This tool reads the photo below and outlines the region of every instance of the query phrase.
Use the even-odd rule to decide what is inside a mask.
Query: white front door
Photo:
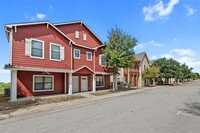
[[[81,79],[81,91],[83,92],[84,91],[88,91],[88,77],[86,76],[82,76]]]
[[[72,79],[72,92],[75,93],[73,92],[78,92],[78,76],[73,76]]]

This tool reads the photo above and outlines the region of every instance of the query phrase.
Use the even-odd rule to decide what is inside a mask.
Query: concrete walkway
[[[3,114],[4,113],[0,112],[0,120],[4,120],[10,118],[22,115],[27,114],[39,112],[50,110],[51,110],[68,106],[72,106],[89,102],[94,102],[98,100],[115,97],[129,94],[136,93],[147,90],[152,89],[157,89],[163,87],[162,86],[158,86],[154,87],[146,87],[134,90],[122,91],[99,96],[91,95],[92,92],[86,92],[73,94],[76,95],[80,95],[86,98],[77,99],[69,101],[66,101],[54,103],[40,105],[32,106],[24,108],[14,109],[16,110],[10,110],[9,113]],[[39,98],[49,98],[61,96],[65,96],[63,95],[51,95],[53,96],[48,96],[36,97],[36,99]],[[98,91],[96,92],[110,91],[108,90],[103,90],[102,91]]]

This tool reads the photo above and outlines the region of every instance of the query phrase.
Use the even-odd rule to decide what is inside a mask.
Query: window
[[[80,59],[80,50],[76,49],[74,49],[74,58],[79,59]]]
[[[103,66],[106,66],[106,60],[105,56],[101,55],[99,55],[99,64]]]
[[[86,41],[87,39],[87,37],[85,33],[83,35],[83,40]]]
[[[44,59],[44,42],[39,40],[33,39],[31,39],[31,57],[40,58]]]
[[[90,52],[86,52],[86,59],[90,61],[92,61],[92,53]]]
[[[75,37],[78,38],[79,38],[79,31],[75,31]]]
[[[59,45],[51,44],[51,59],[56,60],[60,60],[60,46]]]
[[[104,87],[105,80],[103,76],[97,76],[96,79],[96,87]]]
[[[64,47],[62,47],[62,46],[58,44],[50,43],[50,60],[52,60],[59,61],[64,60]]]
[[[54,87],[52,86],[54,86],[53,81],[54,81],[54,77],[51,75],[34,75],[33,78],[33,91],[48,91],[53,90]]]

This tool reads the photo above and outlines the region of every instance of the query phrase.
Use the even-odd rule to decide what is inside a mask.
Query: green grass
[[[4,92],[4,88],[0,88],[0,97],[2,97]]]

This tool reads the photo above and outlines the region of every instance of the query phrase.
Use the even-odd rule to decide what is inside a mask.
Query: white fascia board
[[[5,27],[13,28],[11,27],[16,26],[23,26],[30,25],[43,24],[49,24],[50,25],[60,33],[66,38],[70,41],[75,44],[76,43],[72,40],[61,31],[50,22],[48,21],[44,21],[42,22],[37,22],[27,23],[13,24],[6,24]]]
[[[72,70],[60,69],[56,69],[42,68],[27,67],[23,67],[18,66],[11,68],[7,68],[7,70],[15,70],[30,71],[38,71],[45,72],[43,71],[48,72],[53,72],[66,73],[70,73],[71,71]]]
[[[95,72],[95,74],[106,75],[111,75],[111,73],[103,72]]]
[[[73,70],[73,74],[74,73],[84,68],[90,69],[89,70],[93,73],[95,73],[92,69],[85,65],[83,66],[80,67],[80,68]]]

